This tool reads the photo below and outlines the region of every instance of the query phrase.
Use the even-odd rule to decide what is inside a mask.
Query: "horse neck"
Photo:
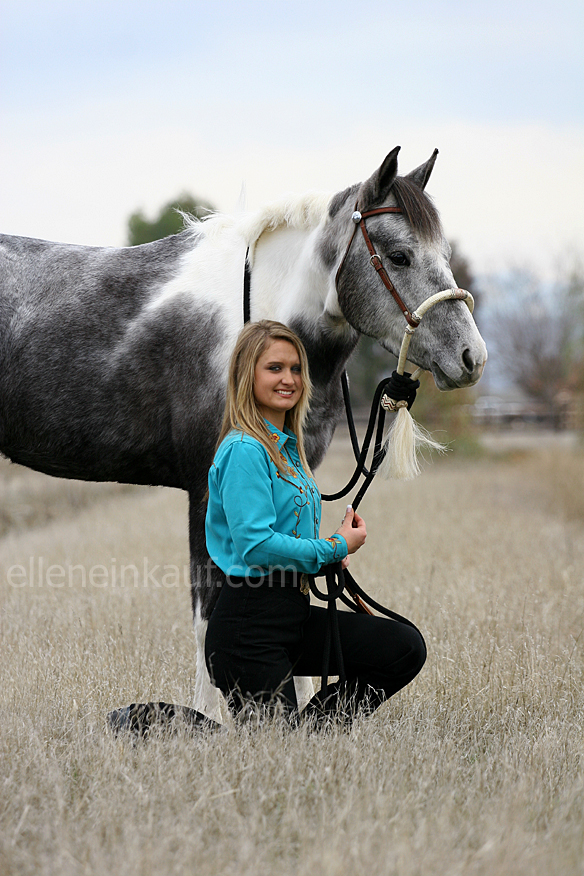
[[[346,321],[338,304],[334,280],[334,271],[323,262],[319,246],[323,223],[311,229],[301,229],[284,226],[262,234],[256,245],[253,257],[251,295],[252,303],[252,319],[273,319],[283,322],[296,330],[307,347],[312,372],[314,363],[318,382],[325,384],[337,380],[357,342],[359,335]]]

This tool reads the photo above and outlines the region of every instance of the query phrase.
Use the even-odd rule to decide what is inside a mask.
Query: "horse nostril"
[[[473,372],[475,368],[475,363],[473,358],[469,349],[468,348],[463,351],[462,358],[465,367],[469,373]]]

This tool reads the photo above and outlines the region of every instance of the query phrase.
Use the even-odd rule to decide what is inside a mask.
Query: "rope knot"
[[[381,400],[381,405],[386,411],[391,412],[396,412],[400,408],[408,408],[408,400],[396,400],[389,398],[385,393]]]
[[[419,380],[412,380],[409,373],[400,374],[396,371],[394,371],[384,387],[384,396],[381,403],[385,410],[392,412],[396,412],[400,407],[406,407],[410,409],[416,397],[416,392],[420,385]]]

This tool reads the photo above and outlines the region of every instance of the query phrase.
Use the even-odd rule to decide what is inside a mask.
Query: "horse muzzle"
[[[431,364],[431,371],[436,385],[440,391],[448,391],[460,388],[469,387],[475,385],[480,379],[483,373],[487,358],[485,349],[485,356],[476,359],[467,348],[463,353],[461,362],[458,368],[449,369],[449,374],[434,360]]]

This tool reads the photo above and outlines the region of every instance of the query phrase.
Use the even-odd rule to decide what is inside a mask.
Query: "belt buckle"
[[[309,578],[306,573],[302,573],[300,579],[300,592],[305,595],[310,595],[310,589]]]

